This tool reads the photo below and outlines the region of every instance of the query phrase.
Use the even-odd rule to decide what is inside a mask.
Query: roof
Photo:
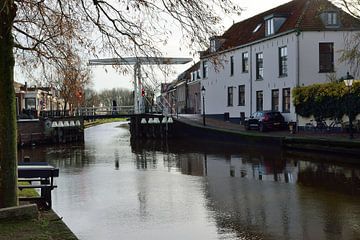
[[[198,70],[200,67],[200,63],[199,61],[193,65],[189,68],[180,74],[177,79],[179,80],[177,81],[187,80],[191,79],[191,73]]]
[[[253,42],[268,38],[265,34],[265,22],[264,18],[278,15],[287,16],[285,21],[273,36],[291,31],[318,31],[329,30],[327,31],[336,30],[360,30],[360,24],[358,20],[337,7],[327,0],[294,0],[237,23],[233,25],[221,36],[225,41],[217,51],[222,51],[233,48],[252,43]],[[328,28],[324,25],[320,17],[321,13],[328,10],[339,12],[340,25],[337,29]],[[210,53],[209,49],[203,53],[202,57]],[[261,23],[261,27],[255,33],[254,30]]]

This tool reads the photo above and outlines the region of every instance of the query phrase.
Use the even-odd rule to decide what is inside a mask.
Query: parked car
[[[284,120],[284,118],[280,112],[276,111],[257,111],[248,118],[245,119],[245,124],[244,122],[245,128],[246,130],[255,129],[257,129],[262,132],[272,129],[285,129],[287,125],[287,124]]]

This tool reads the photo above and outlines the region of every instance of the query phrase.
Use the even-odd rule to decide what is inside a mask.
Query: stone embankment
[[[168,136],[175,138],[205,138],[209,140],[224,141],[239,144],[256,144],[282,148],[310,151],[316,151],[346,155],[360,156],[360,136],[355,135],[355,139],[349,139],[348,133],[344,132],[339,133],[317,132],[311,132],[301,131],[294,134],[287,130],[281,131],[271,131],[263,133],[254,130],[248,131],[241,125],[210,118],[206,118],[206,124],[204,127],[201,115],[180,115],[173,117],[173,123],[166,130],[166,134],[159,135],[159,137]],[[140,138],[158,138],[158,136],[146,134],[137,136]],[[150,132],[154,132],[150,129],[156,129],[156,124],[147,125]],[[162,125],[161,122],[157,125]]]

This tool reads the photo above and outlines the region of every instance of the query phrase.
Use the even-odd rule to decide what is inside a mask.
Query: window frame
[[[337,12],[331,11],[330,12],[326,12],[326,22],[327,26],[338,26],[339,24],[338,20],[338,16]]]
[[[264,95],[263,97],[263,92],[261,89],[260,91],[256,91],[256,111],[263,111],[263,101]],[[261,93],[261,97],[260,95]]]
[[[271,94],[271,107],[272,111],[279,111],[279,93],[280,95],[279,89],[272,89]],[[277,96],[273,94],[276,93],[277,93]]]
[[[249,52],[243,52],[242,55],[242,72],[244,73],[248,73],[249,71]]]
[[[275,33],[274,18],[269,18],[271,19],[267,19],[266,22],[266,36],[269,36],[274,34]]]
[[[233,87],[231,86],[227,88],[227,105],[228,107],[232,107],[233,105],[233,94],[234,96],[233,91]]]
[[[320,42],[319,45],[319,73],[329,73],[334,72],[334,42]],[[324,51],[328,46],[328,51]]]
[[[284,47],[279,47],[279,75],[280,77],[284,77],[288,76],[288,63],[287,65],[288,55],[287,46],[282,46]]]
[[[34,109],[37,110],[37,99],[34,97],[28,97],[24,99],[25,103],[24,108],[26,110],[30,110]],[[29,106],[34,106],[34,108],[32,108],[30,107],[29,109]],[[29,102],[31,102],[34,104],[29,104]]]
[[[256,80],[263,80],[264,78],[264,65],[263,56],[263,52],[258,52],[260,53],[256,53]],[[261,55],[261,59],[260,57]]]
[[[238,106],[245,106],[246,99],[245,98],[245,85],[239,85],[238,88]]]
[[[282,91],[282,112],[285,113],[290,113],[291,103],[291,89],[289,88],[283,88]],[[287,93],[289,94],[286,94]]]
[[[230,76],[233,76],[234,74],[234,56],[230,56]]]
[[[215,39],[211,39],[213,40],[210,40],[210,52],[216,52],[216,43]]]
[[[207,78],[208,76],[208,62],[207,60],[203,60],[202,65],[202,72],[203,78]]]

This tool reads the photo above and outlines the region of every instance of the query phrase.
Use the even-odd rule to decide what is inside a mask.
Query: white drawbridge
[[[98,65],[134,65],[134,113],[136,114],[145,113],[145,108],[144,98],[142,95],[142,84],[141,69],[141,65],[163,65],[184,64],[189,63],[193,58],[180,58],[158,57],[126,57],[124,58],[117,58],[97,59],[93,59],[89,60],[89,65],[93,66]]]

